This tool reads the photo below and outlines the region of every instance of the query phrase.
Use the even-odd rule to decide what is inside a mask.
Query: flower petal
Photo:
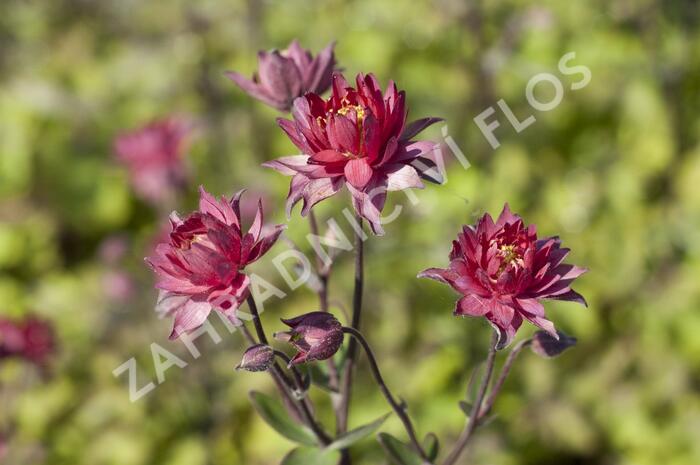
[[[354,208],[357,213],[369,222],[371,228],[375,235],[383,235],[384,231],[381,224],[381,215],[386,199],[386,189],[387,181],[375,178],[368,184],[364,190],[358,190],[349,183],[346,185],[351,194]]]
[[[417,120],[407,125],[400,137],[401,140],[408,140],[412,138],[419,133],[428,127],[438,122],[443,121],[443,119],[435,117],[430,117]]]
[[[335,42],[332,42],[322,50],[313,60],[309,68],[308,74],[305,79],[305,83],[308,91],[320,94],[324,93],[330,86],[334,68],[336,63],[334,53]]]
[[[514,311],[511,307],[495,303],[492,311],[486,316],[489,321],[498,334],[498,340],[496,346],[496,350],[501,350],[508,346],[512,341],[523,320],[519,313]]]
[[[410,162],[410,165],[416,169],[421,178],[436,184],[444,184],[444,177],[437,164],[430,158],[422,156],[418,156]]]
[[[199,210],[200,212],[210,214],[223,223],[229,225],[234,224],[240,227],[240,223],[231,206],[227,201],[220,201],[206,191],[202,185],[199,189],[200,193]]]
[[[211,310],[211,305],[206,301],[196,301],[189,297],[178,309],[174,311],[174,322],[172,331],[169,337],[172,340],[177,339],[181,334],[191,332],[200,327],[206,320]]]
[[[282,118],[277,118],[277,122],[280,127],[287,135],[294,145],[303,153],[307,154],[312,152],[303,134],[298,130],[295,122]]]
[[[235,83],[239,88],[252,97],[283,112],[286,108],[286,102],[278,100],[268,92],[265,88],[234,71],[229,71],[224,74]]]
[[[266,90],[269,94],[274,96],[278,100],[289,104],[292,100],[300,95],[302,90],[302,85],[301,76],[298,69],[293,60],[282,56],[278,51],[274,50],[271,52],[261,52],[258,54],[259,66],[259,75],[260,83]]]
[[[326,127],[329,142],[332,147],[337,150],[354,154],[358,154],[360,150],[359,144],[360,140],[357,123],[356,124],[348,118],[342,115],[335,114],[331,114],[328,119],[328,123]]]
[[[573,290],[569,290],[568,292],[561,294],[553,296],[547,296],[546,299],[556,300],[569,301],[578,303],[588,307],[587,302],[583,296],[577,292]]]
[[[343,162],[347,161],[347,157],[341,153],[335,150],[323,150],[323,151],[313,154],[310,158],[311,161],[318,163],[336,163]]]
[[[338,177],[334,178],[322,178],[311,180],[305,188],[303,195],[304,200],[304,204],[301,211],[302,216],[306,216],[314,205],[338,192],[344,184],[342,177]]]
[[[255,242],[259,240],[264,220],[263,208],[262,203],[262,199],[259,199],[258,204],[258,208],[253,223],[249,229],[248,233],[252,235]]]
[[[447,284],[451,284],[451,281],[448,277],[452,274],[450,270],[438,268],[429,268],[420,272],[417,276],[419,278],[426,278],[431,279],[442,282]]]
[[[415,168],[409,165],[399,165],[398,169],[390,172],[387,175],[388,182],[387,187],[387,191],[395,191],[413,188],[423,189],[424,186]]]
[[[295,174],[290,183],[290,189],[287,198],[285,210],[287,218],[288,220],[291,216],[291,211],[293,208],[303,197],[307,187],[311,181],[309,178],[302,174]]]
[[[356,159],[352,159],[346,163],[344,170],[345,177],[349,184],[350,184],[357,189],[362,190],[369,182],[373,175],[373,171],[365,158],[358,158]]]
[[[276,225],[271,231],[264,234],[261,240],[254,245],[247,260],[248,264],[254,262],[267,252],[275,243],[281,234],[286,229],[287,225]]]
[[[304,167],[308,165],[309,155],[295,155],[293,156],[288,156],[265,162],[261,165],[264,167],[271,168],[285,175],[292,176],[300,172],[300,168]]]
[[[491,306],[488,301],[489,300],[473,295],[469,295],[461,298],[457,303],[454,312],[454,316],[470,316],[474,317],[483,316],[491,310]]]
[[[400,141],[396,152],[391,161],[395,163],[400,162],[409,162],[422,155],[427,155],[433,153],[439,145],[431,141],[420,141],[412,142]]]

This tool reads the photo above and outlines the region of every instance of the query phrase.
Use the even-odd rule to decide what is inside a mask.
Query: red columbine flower
[[[559,237],[538,239],[534,225],[525,226],[521,218],[511,213],[507,203],[495,224],[489,214],[485,214],[475,227],[466,225],[453,246],[450,256],[450,266],[446,269],[431,268],[421,272],[418,276],[434,279],[448,284],[464,296],[457,303],[454,314],[461,316],[485,316],[499,333],[498,349],[509,345],[524,318],[558,339],[553,323],[546,318],[541,299],[552,299],[574,301],[586,305],[585,299],[570,287],[575,278],[587,271],[583,268],[562,263],[570,249],[560,248]]]
[[[294,365],[308,362],[328,359],[336,353],[342,344],[344,336],[341,323],[330,313],[317,311],[309,313],[290,319],[282,321],[292,329],[290,331],[277,333],[273,336],[279,340],[289,342],[298,352],[291,361],[289,365]]]
[[[287,215],[299,200],[304,199],[302,215],[306,215],[315,204],[339,191],[346,184],[351,194],[356,212],[369,221],[375,234],[383,234],[380,217],[388,191],[423,187],[420,176],[436,165],[423,155],[433,150],[435,144],[430,142],[415,142],[410,139],[439,118],[425,118],[406,125],[407,111],[404,91],[399,91],[392,81],[383,93],[374,75],[357,75],[356,89],[349,86],[341,74],[333,76],[332,96],[326,101],[311,92],[294,101],[293,121],[278,119],[279,124],[303,155],[285,157],[262,164],[292,177],[287,203]]]
[[[319,94],[323,93],[330,87],[332,74],[335,68],[334,43],[329,44],[314,58],[310,51],[302,49],[297,40],[293,40],[286,50],[281,51],[273,50],[269,52],[259,51],[258,56],[258,74],[254,74],[252,80],[247,79],[238,73],[234,72],[226,72],[227,76],[249,95],[272,107],[285,112],[289,111],[294,99],[308,92]]]
[[[186,178],[186,170],[183,160],[183,156],[189,145],[188,137],[192,128],[191,124],[182,118],[172,117],[153,122],[145,126],[118,136],[114,143],[114,149],[118,160],[125,165],[128,170],[131,183],[136,193],[146,201],[155,204],[171,201],[177,189],[181,188]]]
[[[235,311],[249,294],[249,278],[242,272],[245,266],[257,260],[269,250],[284,229],[284,225],[276,225],[267,232],[263,232],[263,213],[261,202],[255,218],[247,234],[242,232],[240,209],[240,198],[243,192],[239,192],[228,202],[224,197],[219,201],[200,187],[200,197],[199,210],[182,220],[174,212],[171,216],[172,229],[167,242],[158,244],[154,256],[145,260],[158,276],[156,287],[161,290],[156,310],[161,316],[174,316],[174,328],[169,338],[174,339],[183,333],[191,332],[203,324],[212,309],[217,309],[236,323]]]

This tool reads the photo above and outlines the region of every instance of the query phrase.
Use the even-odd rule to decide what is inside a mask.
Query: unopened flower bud
[[[235,370],[244,370],[254,372],[266,371],[271,367],[274,361],[274,351],[270,346],[263,344],[257,344],[248,348],[243,355],[241,362],[236,366]]]
[[[294,365],[313,361],[330,359],[338,350],[343,342],[343,332],[341,323],[330,313],[318,311],[305,314],[292,319],[282,320],[292,330],[275,334],[276,339],[288,342],[293,345],[298,352],[291,361],[289,365]]]
[[[538,355],[545,358],[551,358],[559,355],[570,347],[574,346],[577,342],[576,338],[567,335],[559,330],[557,333],[559,337],[558,340],[545,331],[537,331],[533,337],[533,341],[531,347],[532,351]]]

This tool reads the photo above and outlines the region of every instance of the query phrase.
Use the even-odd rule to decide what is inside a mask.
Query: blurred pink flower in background
[[[103,240],[98,249],[98,256],[100,260],[105,267],[102,277],[102,289],[105,295],[109,300],[121,303],[129,301],[135,294],[136,285],[133,279],[123,268],[121,263],[126,256],[130,246],[128,239],[122,235],[114,235]]]
[[[186,179],[186,168],[183,157],[189,146],[189,141],[193,127],[191,122],[182,117],[173,116],[164,119],[152,122],[143,127],[121,134],[115,139],[114,148],[117,159],[127,168],[134,191],[145,201],[155,205],[168,204],[172,203],[178,190],[182,188]]]
[[[115,302],[127,302],[135,295],[135,285],[133,280],[129,274],[120,270],[107,270],[102,277],[102,288],[107,298]]]
[[[104,239],[100,244],[98,250],[98,256],[103,263],[112,265],[117,263],[123,259],[128,252],[129,242],[125,236],[121,235],[113,235]]]
[[[53,328],[49,322],[34,316],[29,316],[19,321],[14,321],[7,319],[0,319],[0,358],[13,357],[20,357],[41,366],[45,365],[49,356],[55,351],[55,340]]]
[[[302,48],[297,40],[293,40],[287,49],[280,51],[274,50],[267,52],[261,50],[258,54],[258,72],[254,74],[252,80],[246,78],[236,72],[231,71],[226,73],[228,77],[250,96],[272,107],[285,112],[289,111],[294,100],[308,92],[322,94],[330,87],[332,75],[335,69],[334,43],[330,44],[315,57],[309,51]]]

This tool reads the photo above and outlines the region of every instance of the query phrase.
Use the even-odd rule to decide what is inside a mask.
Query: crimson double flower
[[[404,91],[399,91],[392,81],[383,93],[378,82],[372,74],[356,76],[356,88],[350,87],[341,74],[334,74],[331,95],[326,101],[313,92],[294,100],[292,112],[293,120],[278,119],[279,125],[304,155],[283,157],[263,164],[286,175],[293,176],[287,201],[287,216],[296,203],[303,199],[302,215],[305,216],[314,205],[338,192],[345,185],[352,195],[354,210],[369,222],[375,234],[383,234],[380,218],[387,192],[409,188],[422,188],[421,176],[433,180],[427,174],[435,165],[428,155],[436,145],[431,142],[416,142],[411,139],[428,126],[438,121],[438,118],[425,118],[406,125],[407,111]]]
[[[229,200],[223,198],[218,200],[201,188],[199,210],[182,220],[174,212],[171,216],[172,231],[169,235],[168,241],[157,245],[155,255],[145,259],[158,277],[156,288],[161,290],[156,309],[162,316],[174,316],[174,325],[170,338],[177,338],[180,334],[191,332],[203,324],[212,309],[219,311],[236,323],[235,311],[249,294],[249,277],[242,272],[245,266],[257,260],[271,248],[285,227],[277,224],[267,232],[263,232],[263,213],[261,201],[254,220],[248,231],[243,234],[240,209],[241,190]]]
[[[571,288],[572,281],[588,270],[572,265],[563,263],[570,250],[562,247],[558,237],[538,238],[534,224],[526,226],[520,217],[511,213],[507,204],[495,223],[487,212],[475,226],[465,226],[454,242],[450,256],[450,266],[446,269],[430,268],[421,272],[418,276],[434,279],[448,284],[462,295],[455,307],[454,314],[460,316],[486,317],[499,334],[498,349],[509,345],[524,319],[541,328],[555,338],[559,337],[552,322],[547,319],[541,300],[546,299],[573,301],[586,305],[585,299]]]

